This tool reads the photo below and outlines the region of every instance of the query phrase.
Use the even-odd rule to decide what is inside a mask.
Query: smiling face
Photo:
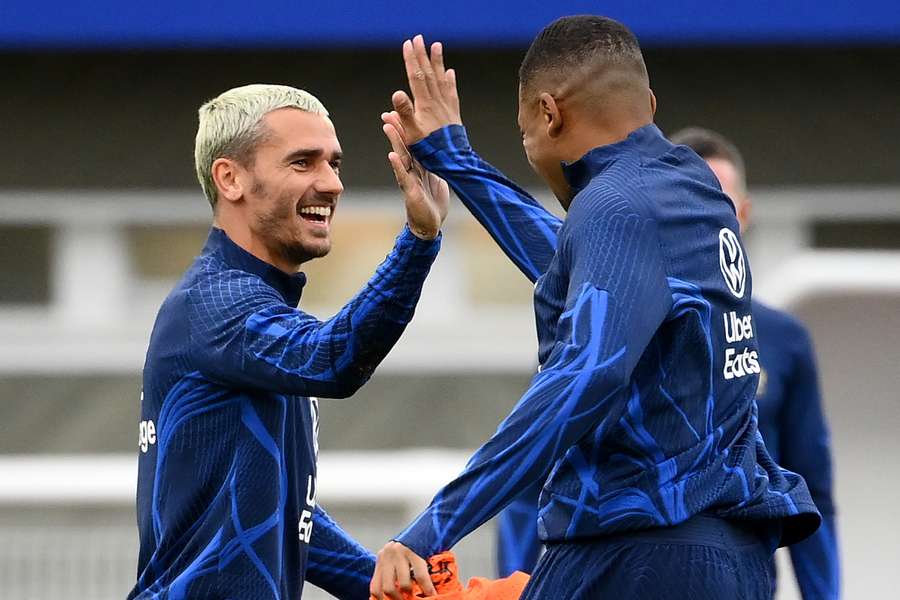
[[[244,173],[250,184],[244,187],[243,198],[246,218],[252,237],[267,250],[278,266],[290,265],[296,267],[309,260],[325,256],[331,249],[331,224],[343,186],[339,176],[342,152],[332,122],[327,117],[293,108],[283,108],[268,113],[260,123],[265,129],[263,140],[255,149],[253,160]]]

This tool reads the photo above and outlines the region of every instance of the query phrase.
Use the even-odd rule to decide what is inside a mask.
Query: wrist
[[[460,124],[449,124],[430,133],[421,139],[407,147],[414,158],[420,162],[427,161],[429,157],[439,152],[448,151],[464,152],[471,149],[465,127]]]
[[[434,241],[440,234],[440,229],[420,228],[408,223],[408,227],[410,231],[414,236],[423,241]]]
[[[427,560],[431,555],[425,545],[417,544],[412,540],[405,538],[401,535],[391,539],[390,542],[398,544],[406,548],[421,558]]]

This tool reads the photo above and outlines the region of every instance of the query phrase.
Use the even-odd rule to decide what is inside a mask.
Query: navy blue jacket
[[[143,374],[137,502],[140,545],[137,583],[128,598],[173,600],[239,598],[243,600],[300,599],[304,578],[345,600],[366,600],[375,558],[340,529],[316,503],[318,397],[348,397],[365,382],[398,339],[411,318],[425,278],[439,248],[439,241],[421,241],[404,228],[393,250],[361,292],[330,320],[321,321],[297,308],[305,278],[304,274],[288,275],[239,248],[223,231],[213,228],[202,253],[162,304],[152,333]]]
[[[732,206],[705,163],[690,150],[670,144],[653,124],[637,130],[620,143],[596,148],[563,170],[576,195],[562,224],[472,151],[462,126],[448,126],[411,147],[415,156],[429,170],[445,178],[509,256],[536,285],[534,296],[540,367],[529,388],[489,441],[476,452],[460,476],[440,491],[423,513],[396,539],[424,557],[449,548],[536,482],[542,483],[537,527],[542,541],[559,542],[679,523],[701,512],[726,518],[780,523],[783,545],[807,537],[821,521],[801,476],[779,468],[769,456],[757,430],[754,396],[760,369],[750,303],[752,284]]]
[[[787,314],[754,300],[753,315],[761,349],[760,359],[761,373],[756,397],[759,413],[759,429],[770,453],[778,464],[803,476],[824,521],[812,536],[790,547],[790,553],[799,587],[805,600],[834,599],[840,598],[840,566],[835,519],[829,434],[820,396],[815,358],[810,337],[802,324]],[[540,486],[533,486],[518,497],[498,516],[497,569],[499,576],[504,577],[515,571],[533,572],[542,547],[536,527]]]
[[[755,301],[753,312],[762,351],[762,370],[756,398],[759,409],[759,429],[773,458],[783,467],[802,475],[806,481],[812,497],[824,519],[815,535],[789,548],[798,584],[805,600],[836,599],[840,596],[840,567],[835,519],[831,456],[828,427],[823,410],[813,346],[806,328],[792,316]]]

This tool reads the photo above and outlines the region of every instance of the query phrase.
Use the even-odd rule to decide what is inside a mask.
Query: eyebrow
[[[299,159],[310,158],[318,158],[324,155],[325,153],[324,149],[320,148],[302,148],[290,152],[285,158],[285,162],[292,162]],[[331,160],[341,160],[343,156],[342,151],[335,151],[330,159]]]

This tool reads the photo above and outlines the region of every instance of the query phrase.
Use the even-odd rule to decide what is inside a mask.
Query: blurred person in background
[[[756,397],[759,411],[759,429],[769,451],[778,464],[804,477],[823,521],[816,534],[790,548],[792,563],[804,600],[835,599],[840,596],[840,566],[833,494],[833,476],[829,431],[820,394],[813,342],[805,326],[793,316],[753,299],[753,319],[759,339],[761,371]],[[750,227],[752,205],[746,182],[745,164],[737,146],[718,133],[702,128],[688,128],[671,135],[671,142],[689,147],[705,160],[715,174],[727,196],[732,199],[742,232]]]
[[[395,112],[382,115],[390,138],[403,140],[424,167],[444,178],[517,266],[534,283],[540,367],[525,395],[457,478],[439,491],[425,511],[379,552],[371,589],[378,598],[399,597],[428,556],[449,548],[535,484],[542,484],[537,521],[540,537],[548,546],[523,595],[524,599],[666,598],[767,599],[773,594],[772,558],[775,548],[807,538],[821,521],[802,478],[775,465],[758,435],[754,397],[759,373],[757,342],[752,329],[751,281],[733,208],[704,161],[688,149],[671,144],[653,123],[656,104],[638,42],[627,28],[612,19],[587,15],[558,19],[540,32],[520,65],[519,123],[528,160],[568,213],[562,222],[473,152],[461,123],[454,71],[445,69],[441,44],[432,45],[430,58],[421,35],[404,43],[403,54],[413,99],[399,91],[392,98]]]
[[[297,308],[306,279],[300,265],[330,252],[332,222],[343,188],[340,177],[342,151],[325,107],[308,92],[286,86],[253,85],[230,89],[200,108],[195,150],[196,173],[213,211],[213,225],[203,251],[163,303],[152,332],[143,374],[137,509],[140,543],[138,578],[129,599],[300,599],[305,578],[343,600],[366,599],[375,557],[349,537],[316,503],[318,397],[345,398],[362,386],[396,342],[411,319],[425,279],[438,252],[449,195],[447,184],[391,153],[388,157],[405,197],[407,220],[390,254],[362,290],[332,318],[323,322]]]

